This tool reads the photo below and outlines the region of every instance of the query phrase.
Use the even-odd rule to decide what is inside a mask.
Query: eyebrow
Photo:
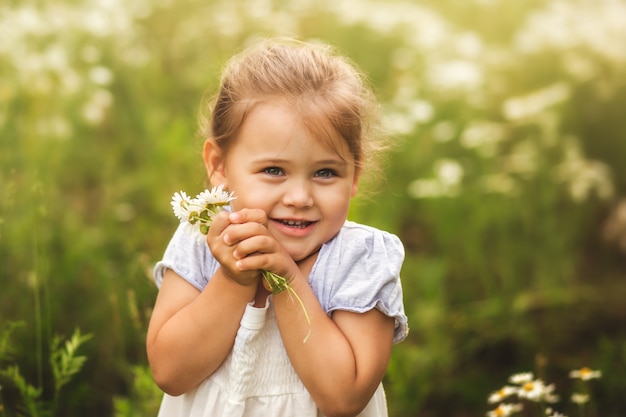
[[[265,158],[263,159],[256,160],[253,162],[260,164],[280,164],[293,163],[293,161],[287,159],[275,158]],[[313,162],[317,165],[326,165],[337,166],[346,165],[347,161],[337,158],[339,159],[326,159]]]

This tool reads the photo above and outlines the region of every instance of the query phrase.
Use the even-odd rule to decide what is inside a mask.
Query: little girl
[[[159,417],[208,416],[387,416],[387,406],[381,382],[389,361],[392,345],[404,339],[408,331],[399,276],[404,256],[403,246],[395,235],[347,220],[351,197],[355,195],[370,145],[366,120],[374,101],[355,66],[325,47],[291,41],[265,41],[234,57],[227,66],[204,133],[203,157],[210,183],[235,194],[230,209],[217,215],[203,243],[178,228],[155,270],[155,281],[160,288],[148,330],[147,351],[155,381],[165,392]],[[302,303],[297,302],[291,291],[270,291],[260,276],[263,269],[285,277]]]

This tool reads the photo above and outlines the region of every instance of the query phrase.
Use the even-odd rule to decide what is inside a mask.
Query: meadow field
[[[151,274],[177,224],[169,203],[174,191],[200,192],[206,185],[196,121],[201,103],[214,92],[224,61],[254,39],[284,35],[332,44],[362,67],[380,100],[383,123],[393,145],[383,161],[384,176],[373,177],[352,206],[350,218],[398,234],[407,248],[402,280],[411,333],[405,341],[395,346],[385,382],[391,417],[482,417],[497,405],[486,400],[514,374],[528,371],[554,387],[560,399],[550,407],[568,416],[619,417],[626,415],[626,118],[626,0],[287,0],[4,0],[0,8],[0,417],[29,416],[155,417],[161,394],[151,380],[145,353],[146,328],[157,292]],[[587,367],[602,373],[585,384],[589,401],[570,401],[580,382],[568,373]],[[517,414],[532,415],[530,406]]]

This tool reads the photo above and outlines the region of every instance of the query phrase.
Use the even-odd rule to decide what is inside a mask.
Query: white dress
[[[219,368],[193,390],[176,397],[165,394],[158,417],[262,417],[272,416],[317,417],[322,415],[290,363],[279,332],[270,295],[264,308],[253,307],[252,303],[246,307],[232,350]],[[323,246],[309,276],[309,281],[323,308],[330,314],[335,310],[362,312],[375,308],[396,319],[394,339],[396,343],[405,338],[408,331],[402,300],[399,272],[404,254],[401,243],[395,236],[367,226],[346,222],[340,233],[332,240]],[[165,271],[169,267],[202,291],[218,265],[206,244],[197,244],[194,237],[185,235],[179,228],[169,244],[163,259],[155,268],[155,280],[159,286]],[[360,413],[360,417],[387,417],[386,399],[381,383],[366,408]]]

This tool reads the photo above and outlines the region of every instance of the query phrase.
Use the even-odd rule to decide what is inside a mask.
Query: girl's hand
[[[220,264],[223,272],[226,277],[244,286],[256,286],[261,275],[259,269],[247,269],[241,268],[238,264],[245,253],[245,244],[241,248],[241,243],[251,236],[248,230],[256,228],[254,224],[233,224],[229,218],[234,214],[224,211],[222,211],[215,216],[207,234],[206,240],[213,255]],[[259,222],[267,221],[262,218],[257,218],[256,227],[262,226]]]
[[[229,213],[228,218],[229,225],[224,230],[222,236],[224,243],[232,248],[232,256],[234,260],[234,269],[243,274],[253,272],[258,274],[261,269],[271,271],[289,280],[293,278],[299,271],[294,261],[275,238],[271,234],[267,227],[267,217],[265,211],[258,209],[244,209],[237,212]],[[214,220],[212,228],[216,225]]]

